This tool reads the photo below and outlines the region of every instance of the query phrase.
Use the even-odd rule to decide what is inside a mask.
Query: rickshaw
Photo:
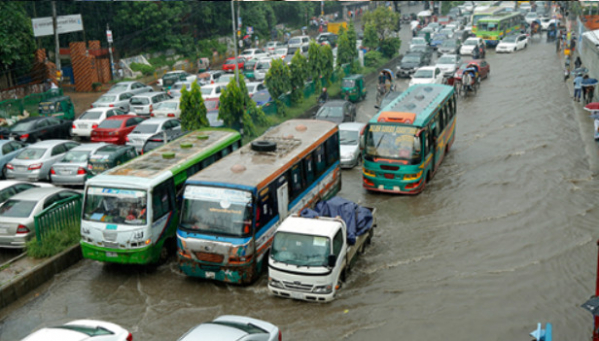
[[[452,84],[454,87],[457,94],[462,97],[468,95],[468,92],[472,91],[475,95],[480,85],[480,79],[479,68],[477,64],[471,63],[466,66],[466,67],[459,76],[460,78],[454,77]],[[466,72],[470,73],[472,76],[472,82],[468,88],[468,84],[463,84],[462,80],[463,76]]]
[[[539,35],[540,38],[541,34],[541,27],[540,20],[536,19],[530,23],[530,35],[531,41],[534,36],[535,35]]]
[[[341,93],[343,98],[352,102],[356,102],[362,100],[366,97],[367,91],[365,88],[363,75],[359,74],[354,74],[343,78],[341,86]]]
[[[551,23],[548,25],[547,34],[547,42],[551,42],[555,40],[557,37],[557,26],[555,23]]]
[[[70,120],[74,120],[75,116],[73,104],[69,96],[60,96],[47,99],[39,103],[38,108],[38,112],[40,116],[52,116],[64,119]]]
[[[377,90],[377,94],[375,108],[379,107],[382,100],[389,91],[394,91],[395,87],[393,83],[394,76],[393,72],[389,69],[384,69],[379,73]]]
[[[206,71],[210,69],[210,63],[208,58],[199,58],[198,61],[198,73]]]

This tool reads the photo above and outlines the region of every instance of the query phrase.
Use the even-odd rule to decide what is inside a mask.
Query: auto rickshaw
[[[356,102],[362,100],[366,97],[367,91],[365,88],[363,75],[359,74],[354,74],[343,78],[341,86],[341,93],[343,98],[352,102]]]
[[[52,116],[64,119],[71,120],[75,119],[74,107],[70,97],[68,96],[61,96],[47,99],[39,103],[38,110],[40,116]]]
[[[210,63],[208,58],[199,58],[198,61],[198,73],[206,71],[210,69]]]

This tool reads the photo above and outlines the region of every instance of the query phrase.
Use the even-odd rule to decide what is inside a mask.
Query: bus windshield
[[[251,230],[251,202],[252,196],[250,192],[230,189],[190,185],[185,188],[181,227],[188,231],[231,236],[245,236],[250,234]]]
[[[326,266],[328,257],[330,253],[330,242],[329,238],[320,236],[306,235],[284,232],[278,232],[274,240],[271,252],[272,257],[275,261],[298,266]]]
[[[375,124],[370,126],[366,135],[366,151],[367,157],[374,158],[382,158],[408,161],[412,164],[418,164],[421,160],[421,141],[420,137],[416,136],[417,128],[412,127],[389,125],[379,124]]]
[[[147,213],[147,192],[143,190],[120,189],[116,188],[100,187],[90,187],[87,191],[85,201],[83,219],[90,221],[132,225],[145,225]]]

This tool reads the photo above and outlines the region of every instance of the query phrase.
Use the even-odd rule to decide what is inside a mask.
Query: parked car
[[[319,34],[316,39],[317,43],[320,44],[328,44],[333,48],[337,46],[338,35],[330,32],[326,32]]]
[[[228,315],[217,317],[214,321],[202,323],[194,327],[184,334],[178,341],[195,341],[199,340],[212,341],[248,341],[253,340],[278,341],[282,341],[282,334],[278,327],[268,322],[252,318],[240,316]]]
[[[170,97],[175,98],[180,98],[182,95],[182,90],[184,86],[188,92],[189,91],[190,91],[193,82],[182,81],[178,82],[177,82],[171,86],[170,90],[167,93]]]
[[[115,108],[108,108],[98,108],[90,109],[86,111],[77,119],[72,123],[72,128],[71,133],[73,137],[82,137],[89,138],[93,129],[97,128],[100,122],[104,120],[109,117],[120,115],[126,115],[127,113]]]
[[[268,53],[264,50],[259,48],[252,48],[250,49],[245,49],[240,55],[240,56],[245,58],[246,60],[259,59],[268,57]]]
[[[430,64],[430,60],[425,53],[417,53],[412,52],[407,54],[401,59],[400,63],[397,67],[396,78],[405,77],[410,77],[415,71],[417,69],[421,67],[426,66]]]
[[[224,65],[223,63],[222,69],[223,71],[231,73],[235,71],[235,61],[237,58],[237,66],[238,70],[243,70],[245,60],[243,57],[239,57],[235,58],[236,57],[231,57],[226,59]]]
[[[73,141],[63,140],[46,140],[30,145],[22,149],[10,162],[6,164],[6,177],[9,179],[32,181],[50,180],[50,171],[52,166],[57,162],[62,159],[66,152],[80,145],[79,143]]]
[[[256,101],[257,106],[262,106],[266,104],[267,103],[272,101],[272,98],[270,94],[267,89],[262,90],[258,91],[252,96],[252,101],[253,99],[255,103]]]
[[[216,84],[206,85],[202,87],[201,88],[202,97],[205,99],[210,98],[220,98],[220,97],[222,93],[226,88],[226,84],[218,83]]]
[[[267,41],[266,48],[267,52],[271,52],[280,47],[283,47],[287,45],[283,43],[275,41],[269,41],[268,43]]]
[[[248,94],[249,94],[251,98],[256,92],[265,90],[267,89],[265,85],[261,82],[248,82],[246,85],[246,86],[248,90]]]
[[[104,142],[121,145],[126,143],[126,136],[140,123],[145,120],[145,118],[132,115],[119,115],[110,117],[101,122],[98,127],[92,130],[91,139],[92,142]]]
[[[506,36],[502,39],[496,47],[496,53],[505,52],[514,52],[518,50],[521,50],[527,47],[528,43],[528,36],[525,34],[514,34]]]
[[[244,75],[246,80],[253,81],[254,79],[254,70],[257,63],[257,60],[253,59],[245,62],[243,72]]]
[[[308,47],[310,43],[310,37],[306,35],[302,36],[299,36],[291,37],[288,42],[288,46],[289,48],[296,47],[300,47],[298,48],[305,47],[303,46]]]
[[[419,37],[413,37],[410,43],[409,48],[411,50],[416,46],[427,46],[429,45],[425,38]]]
[[[445,54],[438,59],[435,66],[440,69],[443,73],[443,77],[451,77],[462,63],[462,59],[459,55],[451,54]]]
[[[164,101],[157,104],[154,108],[153,114],[151,114],[151,117],[160,117],[179,118],[181,113],[180,104],[180,99],[176,97],[176,99]]]
[[[125,81],[114,84],[108,91],[108,93],[122,93],[127,92],[135,94],[140,93],[150,92],[154,91],[152,87],[141,83],[136,81]]]
[[[475,37],[471,37],[466,40],[463,44],[460,49],[460,54],[463,55],[473,55],[477,53],[476,51],[485,45],[484,41],[480,38]]]
[[[113,145],[109,144],[97,150],[92,154],[90,156],[88,163],[88,169],[90,176],[94,176],[107,170],[117,166],[137,157],[137,152],[133,146],[121,145]]]
[[[289,54],[289,50],[288,48],[288,53],[283,59],[283,60],[288,66],[290,65],[292,60],[294,56],[293,54]]]
[[[258,62],[254,71],[254,76],[257,81],[263,81],[271,66],[272,60],[272,58],[268,57],[270,58],[266,58],[258,60]]]
[[[199,84],[203,86],[204,85],[217,83],[220,76],[224,75],[225,73],[224,71],[220,70],[209,70],[198,75],[198,80]]]
[[[133,96],[130,100],[131,111],[135,113],[136,115],[149,117],[153,113],[153,109],[155,104],[161,102],[171,99],[171,98],[167,93],[163,92],[152,92],[150,93],[146,93],[140,94]]]
[[[353,122],[349,123],[343,123],[339,124],[340,159],[340,166],[343,168],[352,168],[360,164],[362,160],[360,145],[360,138],[363,134],[366,124],[357,122]]]
[[[461,42],[457,39],[447,39],[438,47],[437,51],[439,56],[441,56],[444,54],[450,54],[459,55],[460,48],[461,46]]]
[[[75,341],[132,341],[133,337],[127,330],[115,324],[107,322],[94,320],[76,320],[60,326],[54,327],[43,328],[31,334],[21,341],[45,341],[60,340],[65,341],[70,340]]]
[[[34,183],[22,181],[12,180],[2,180],[0,183],[0,204],[4,203],[7,200],[13,196],[24,191],[32,188],[49,187],[54,187],[53,185],[45,183]]]
[[[181,130],[181,124],[178,119],[168,118],[152,118],[139,123],[133,130],[133,131],[126,136],[126,144],[135,147],[136,151],[140,153],[144,144],[148,138],[157,133],[162,131],[177,130]]]
[[[170,71],[165,74],[162,78],[158,80],[158,84],[162,89],[164,91],[168,91],[172,85],[178,81],[187,81],[191,82],[197,80],[197,75],[187,73],[186,71]]]
[[[30,143],[34,143],[41,140],[53,139],[67,139],[71,137],[72,122],[74,121],[61,119],[54,117],[29,117],[20,120],[9,128],[8,135],[3,134],[3,138]]]
[[[212,85],[219,85],[224,86],[226,87],[231,81],[235,81],[236,79],[236,78],[235,74],[225,74],[220,77],[219,76],[218,82]]]
[[[5,165],[13,159],[20,151],[22,149],[26,147],[25,143],[17,141],[0,140],[0,167],[1,175],[0,173],[2,179],[6,179],[6,170]]]
[[[155,134],[148,138],[144,144],[142,148],[141,154],[144,154],[153,150],[163,145],[171,142],[189,133],[189,131],[177,130],[171,130],[167,131],[163,131]]]
[[[448,39],[449,38],[445,35],[440,33],[436,33],[431,39],[430,46],[434,49],[436,50],[444,41]]]
[[[296,51],[300,50],[300,54],[307,58],[308,57],[309,43],[308,45],[304,45],[300,46],[299,45],[293,46],[288,46],[287,56],[288,55],[295,55]]]
[[[57,162],[51,167],[50,174],[51,183],[58,185],[70,185],[83,186],[88,178],[89,176],[88,171],[89,159],[91,155],[101,148],[107,145],[106,143],[91,143],[78,146],[70,150]]]
[[[124,111],[129,111],[130,106],[129,102],[130,98],[134,96],[134,94],[130,92],[125,92],[123,93],[107,93],[99,97],[96,101],[91,104],[91,108],[99,108],[103,107],[118,108]]]
[[[283,59],[287,56],[288,52],[288,48],[284,48],[278,48],[274,51],[271,53],[271,57],[274,58],[279,58]]]
[[[340,100],[330,100],[323,104],[323,105],[314,116],[315,119],[329,121],[338,124],[346,122],[354,122],[356,115],[356,110],[355,105],[348,101]]]
[[[417,84],[443,84],[443,73],[438,67],[432,66],[424,67],[420,68],[412,75],[412,79],[410,80],[409,85],[410,86]]]

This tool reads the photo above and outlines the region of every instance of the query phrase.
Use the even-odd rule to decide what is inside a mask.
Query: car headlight
[[[330,283],[329,285],[320,286],[316,286],[313,290],[313,293],[318,294],[328,294],[332,292],[333,287]]]
[[[269,285],[273,287],[280,288],[284,288],[283,284],[279,281],[271,278],[269,278]]]

